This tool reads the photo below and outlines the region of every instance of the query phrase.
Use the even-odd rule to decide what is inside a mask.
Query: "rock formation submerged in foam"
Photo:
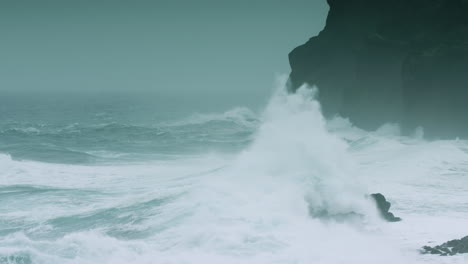
[[[389,211],[391,206],[391,203],[386,200],[385,196],[379,193],[375,193],[377,194],[371,194],[372,199],[374,200],[377,206],[377,208],[382,218],[389,222],[398,222],[402,220],[400,217],[395,217],[394,214]]]
[[[428,246],[424,246],[422,250],[420,251],[424,254],[435,254],[443,256],[452,256],[452,255],[468,253],[468,236],[458,240],[457,239],[449,241],[440,245],[433,247]]]
[[[468,112],[468,34],[468,0],[328,0],[330,8],[326,26],[320,34],[292,51],[289,56],[292,72],[290,78],[292,91],[305,83],[319,86],[324,113],[329,116],[337,114],[350,118],[353,123],[365,129],[374,129],[386,122],[399,122],[408,130],[422,125],[427,136],[448,138],[468,136],[468,124],[466,116]]]

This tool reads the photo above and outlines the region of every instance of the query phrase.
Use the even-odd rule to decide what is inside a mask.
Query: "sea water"
[[[168,100],[134,99],[127,97],[78,97],[66,99],[44,97],[4,96],[0,100],[0,263],[159,263],[163,264],[252,263],[284,264],[335,263],[468,263],[467,256],[444,257],[420,254],[419,249],[425,245],[434,245],[468,235],[468,141],[426,141],[420,131],[411,137],[401,136],[397,124],[386,124],[376,131],[364,131],[353,126],[348,120],[338,117],[325,121],[316,98],[316,89],[303,88],[297,94],[288,95],[281,83],[265,107],[228,106],[221,112]],[[382,192],[392,203],[391,211],[404,220],[396,223],[383,222],[367,194]]]

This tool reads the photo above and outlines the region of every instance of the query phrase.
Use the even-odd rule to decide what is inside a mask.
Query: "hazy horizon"
[[[220,93],[241,94],[252,93],[264,95],[270,91],[276,74],[289,74],[288,53],[295,47],[303,43],[323,28],[327,13],[327,1],[310,1],[302,0],[286,2],[277,0],[239,1],[147,1],[40,1],[3,1],[0,5],[0,28],[3,34],[0,56],[0,91],[11,93],[52,92],[63,92],[68,94],[85,93],[170,93]]]

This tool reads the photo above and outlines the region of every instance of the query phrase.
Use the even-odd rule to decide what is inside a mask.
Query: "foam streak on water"
[[[426,142],[422,139],[402,137],[394,125],[387,125],[375,132],[366,132],[353,127],[345,119],[323,120],[314,90],[304,88],[294,95],[288,95],[280,88],[260,116],[245,108],[237,108],[222,114],[195,114],[186,119],[149,125],[132,126],[120,124],[97,126],[77,124],[60,128],[48,126],[20,130],[4,127],[0,135],[0,198],[0,263],[164,263],[173,264],[222,263],[297,264],[320,263],[468,263],[465,256],[445,257],[419,255],[418,249],[429,242],[438,243],[468,235],[468,163],[467,144],[463,141]],[[108,159],[74,162],[37,154],[25,155],[22,151],[47,151],[52,145],[69,149],[79,140],[91,144],[75,151],[92,155],[105,155]],[[388,224],[379,219],[375,207],[365,196],[372,192],[382,192],[392,201],[394,214],[403,217],[403,222]],[[11,142],[17,138],[30,140],[28,144]],[[47,147],[34,144],[49,141]],[[140,141],[141,147],[129,147]],[[147,140],[152,147],[144,147]],[[102,139],[92,142],[93,137]]]

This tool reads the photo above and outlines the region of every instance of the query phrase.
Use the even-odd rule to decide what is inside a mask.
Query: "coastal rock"
[[[317,208],[309,205],[309,214],[314,218],[325,220],[330,220],[340,222],[358,222],[364,219],[365,215],[353,211],[345,212],[331,212],[325,208]],[[402,220],[401,218],[395,217],[393,213],[390,212],[391,203],[386,200],[385,196],[379,193],[369,195],[367,198],[371,198],[375,204],[379,213],[383,219],[389,222],[397,222]]]
[[[468,253],[468,236],[458,240],[452,240],[437,246],[433,247],[428,246],[424,246],[421,251],[421,253],[426,254],[435,254],[443,256],[452,256],[452,255]]]
[[[292,71],[290,77],[290,90],[294,91],[303,84],[319,87],[319,98],[326,116],[340,115],[348,118],[359,127],[372,130],[387,122],[394,122],[402,124],[405,131],[409,132],[420,126],[424,128],[426,136],[438,138],[468,137],[468,121],[465,114],[468,110],[468,61],[468,0],[327,0],[330,8],[325,28],[320,34],[292,51],[289,56]]]
[[[397,222],[402,220],[401,218],[393,216],[395,215],[389,211],[391,206],[391,203],[387,201],[383,194],[379,194],[381,193],[377,193],[375,194],[371,194],[371,198],[375,201],[378,210],[380,214],[386,221],[391,222]]]

